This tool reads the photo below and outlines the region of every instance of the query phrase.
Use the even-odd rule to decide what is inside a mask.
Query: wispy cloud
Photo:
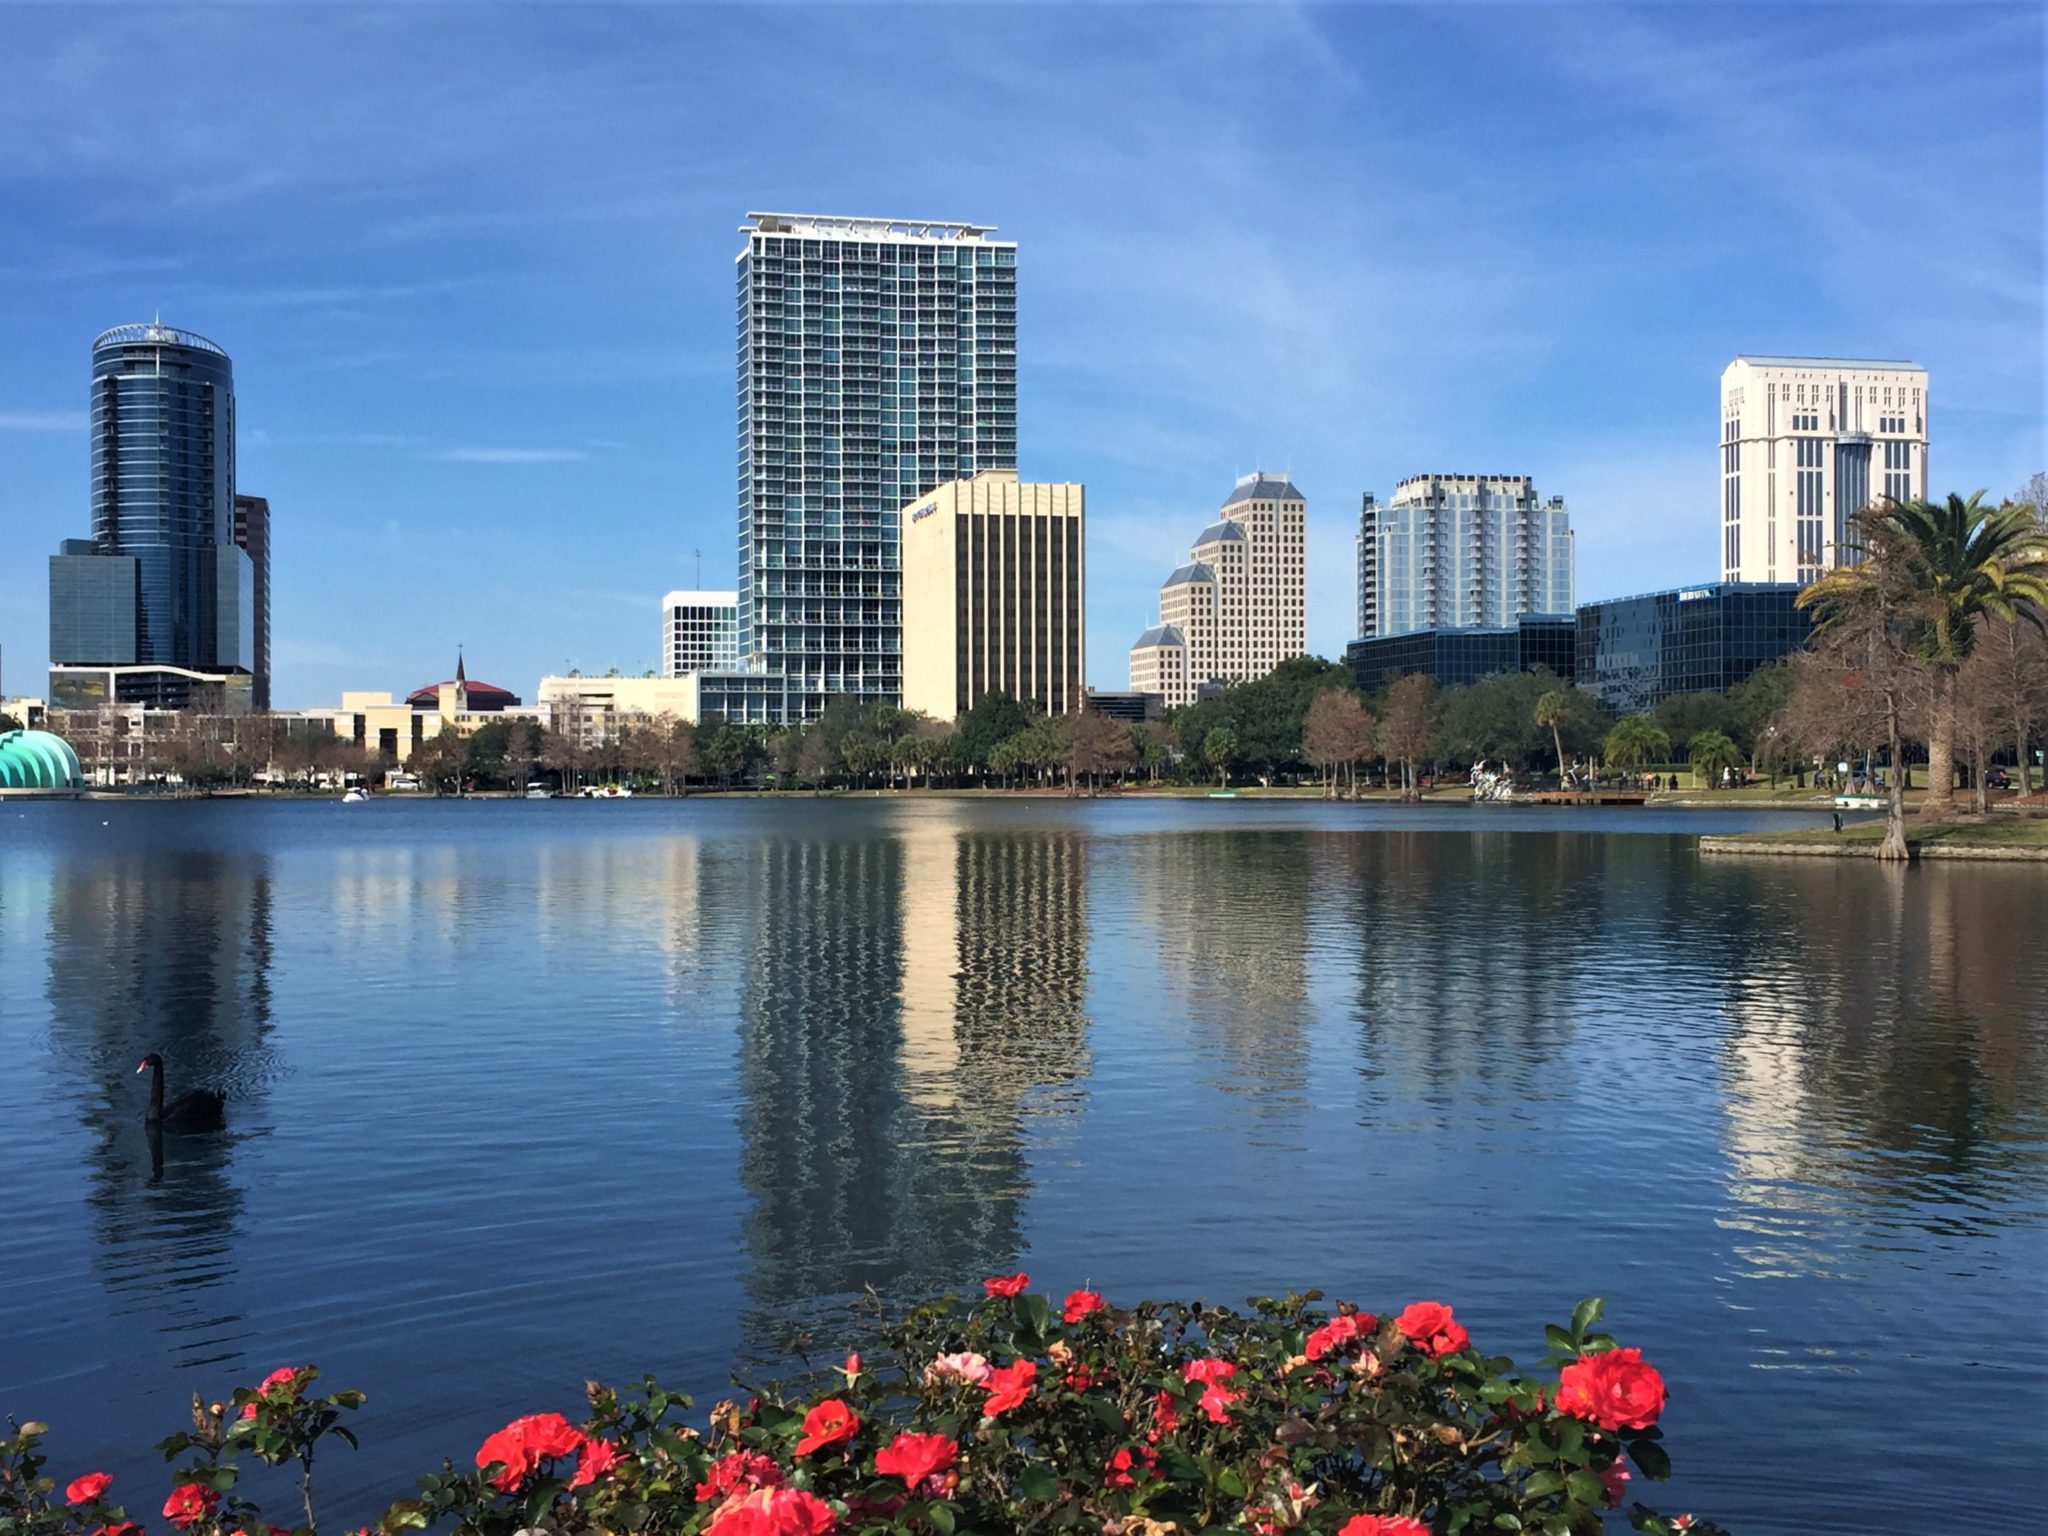
[[[0,431],[35,432],[73,432],[85,430],[88,423],[87,413],[78,411],[44,411],[40,412],[0,412]]]
[[[574,448],[533,448],[472,446],[447,448],[428,455],[432,459],[443,462],[475,464],[535,464],[585,461],[588,457],[586,450]]]

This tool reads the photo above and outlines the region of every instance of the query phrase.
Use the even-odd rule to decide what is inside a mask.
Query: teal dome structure
[[[0,790],[76,791],[85,787],[80,760],[70,745],[60,737],[44,731],[26,730],[0,733]]]

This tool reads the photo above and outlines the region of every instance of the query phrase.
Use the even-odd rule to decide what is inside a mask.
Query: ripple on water
[[[108,807],[105,828],[54,805],[11,823],[0,878],[0,1042],[21,1068],[0,1079],[16,1219],[0,1225],[0,1390],[57,1426],[57,1444],[138,1477],[185,1399],[303,1359],[371,1392],[364,1452],[334,1469],[348,1518],[521,1409],[574,1406],[578,1381],[653,1371],[703,1393],[858,1335],[868,1287],[890,1300],[1026,1265],[1042,1283],[1232,1299],[1292,1282],[1383,1304],[1443,1294],[1488,1344],[1534,1357],[1543,1323],[1593,1293],[1669,1373],[1679,1480],[1654,1496],[1749,1532],[1917,1531],[1931,1486],[1956,1530],[2025,1529],[2043,1456],[2048,1183],[2048,958],[2014,938],[2048,921],[2048,890],[2030,873],[1699,861],[1687,833],[1740,829],[1744,818],[1301,805],[906,801],[373,807],[345,821],[324,806]],[[226,1087],[229,1130],[148,1144],[133,1063],[154,1048],[179,1086]]]

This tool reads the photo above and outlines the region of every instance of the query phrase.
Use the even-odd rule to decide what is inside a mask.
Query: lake
[[[165,1482],[151,1443],[181,1425],[186,1402],[304,1361],[367,1393],[362,1449],[324,1467],[329,1514],[355,1522],[518,1412],[577,1408],[581,1381],[653,1373],[709,1403],[729,1382],[841,1344],[862,1288],[908,1297],[1027,1267],[1042,1288],[1220,1300],[1309,1284],[1378,1309],[1449,1300],[1482,1346],[1532,1362],[1581,1295],[1608,1296],[1610,1326],[1666,1372],[1675,1482],[1630,1491],[1760,1533],[2038,1530],[2048,1415],[2048,882],[2036,867],[1697,857],[1695,834],[1814,822],[1788,814],[1321,805],[1313,802],[970,800],[907,797],[728,801],[0,804],[0,1159],[0,1412],[51,1420],[54,1473],[105,1467],[152,1521]],[[163,1051],[173,1092],[202,1081],[231,1091],[228,1131],[148,1142],[137,1059]]]

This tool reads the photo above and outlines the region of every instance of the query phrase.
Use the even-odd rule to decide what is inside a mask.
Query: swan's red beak
[[[139,1063],[135,1071],[138,1075],[147,1070],[147,1061]]]

